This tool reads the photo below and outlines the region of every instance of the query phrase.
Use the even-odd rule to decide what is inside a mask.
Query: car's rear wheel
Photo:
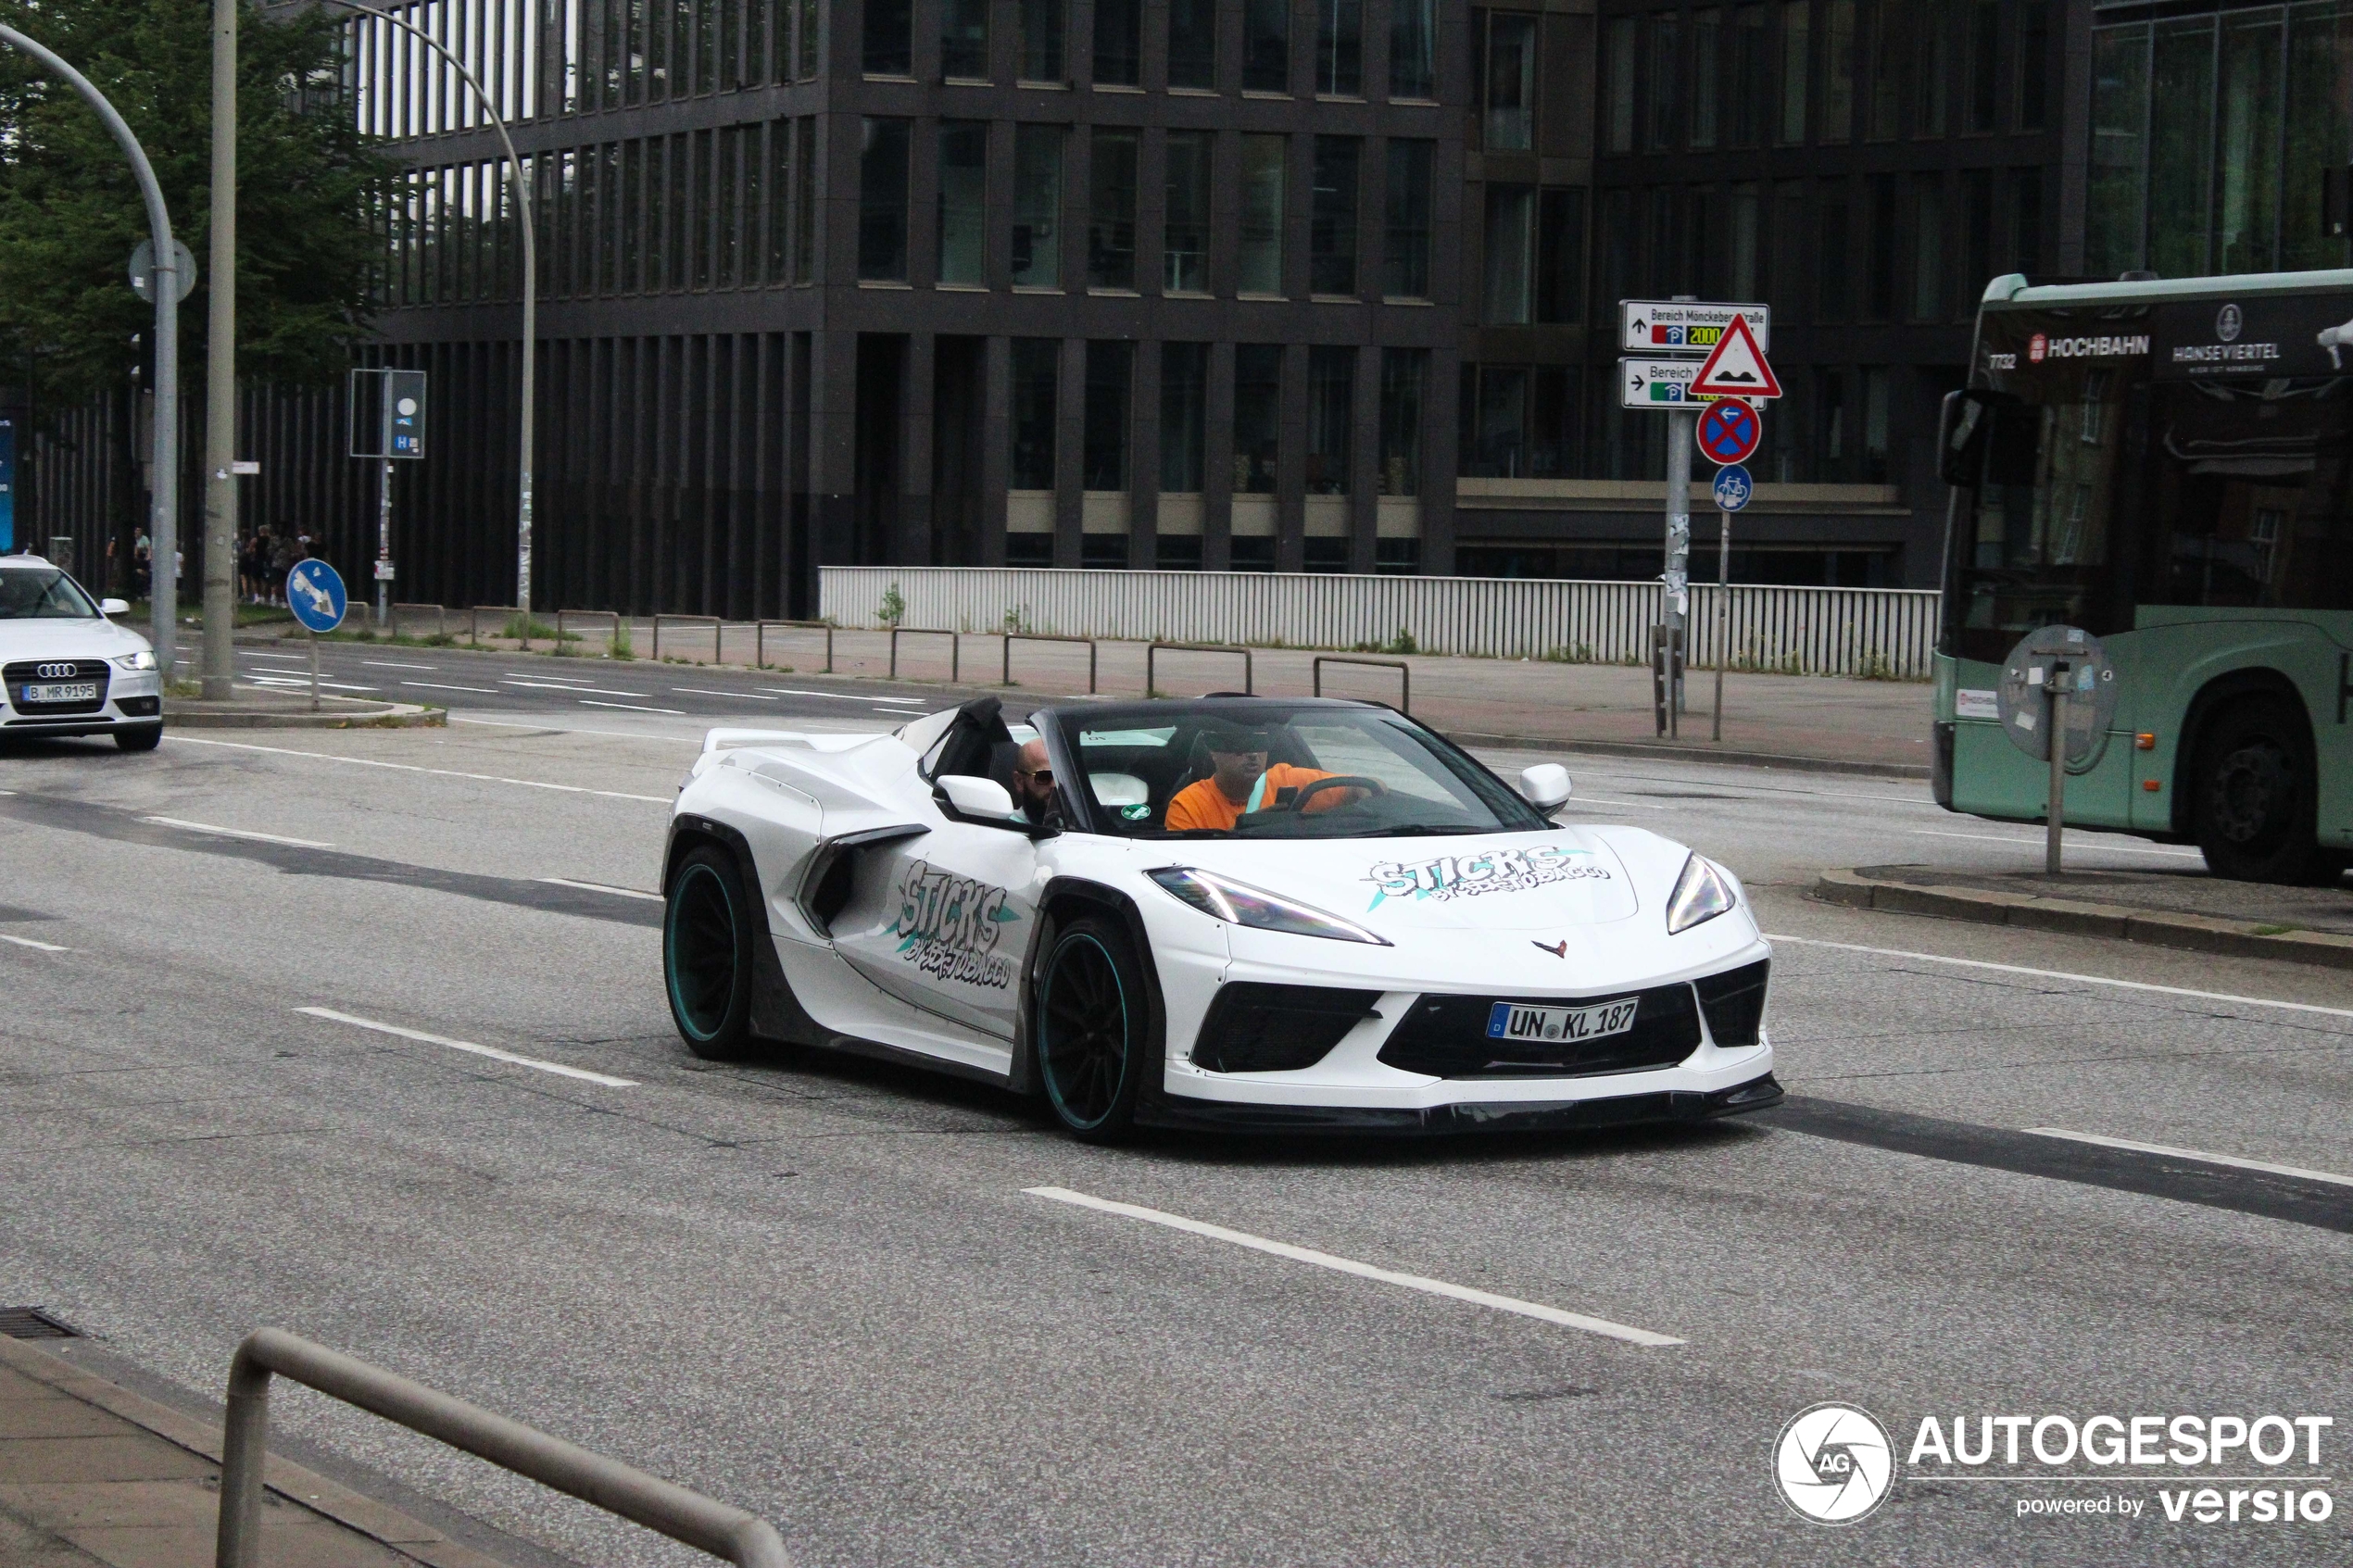
[[[2341,860],[2320,850],[2315,835],[2315,779],[2310,742],[2300,714],[2277,698],[2258,698],[2240,703],[2215,719],[2199,741],[2192,799],[2196,837],[2211,872],[2224,878],[2275,884],[2304,884],[2327,880],[2343,868]]]
[[[702,1059],[724,1060],[740,1055],[749,1044],[754,971],[753,930],[740,876],[731,855],[707,845],[691,851],[679,860],[666,890],[663,950],[666,988],[674,1022],[689,1049]]]
[[[151,751],[157,748],[162,736],[162,724],[156,724],[117,728],[112,735],[120,751],[134,753]]]
[[[1032,1021],[1038,1075],[1055,1117],[1074,1135],[1090,1141],[1114,1140],[1132,1130],[1136,1102],[1146,1068],[1147,1024],[1143,974],[1126,933],[1110,921],[1083,915],[1057,933],[1035,988]]]

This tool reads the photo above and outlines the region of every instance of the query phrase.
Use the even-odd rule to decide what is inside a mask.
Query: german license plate
[[[1491,1008],[1486,1033],[1490,1038],[1508,1040],[1539,1040],[1552,1042],[1582,1042],[1622,1034],[1633,1028],[1640,997],[1629,997],[1581,1007],[1540,1007],[1496,1002]]]
[[[19,689],[19,703],[24,704],[67,703],[96,701],[100,693],[95,682],[82,683],[26,684]]]

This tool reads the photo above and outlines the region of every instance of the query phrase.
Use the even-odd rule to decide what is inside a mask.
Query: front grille
[[[1769,960],[1760,960],[1738,969],[1700,978],[1695,985],[1712,1039],[1718,1047],[1730,1048],[1758,1044],[1766,998]]]
[[[1500,997],[1489,996],[1426,995],[1416,1001],[1385,1043],[1378,1060],[1401,1070],[1448,1078],[1516,1078],[1608,1073],[1669,1066],[1684,1061],[1701,1043],[1698,1010],[1692,986],[1685,982],[1644,990],[1573,997]],[[1489,1038],[1487,1031],[1491,1011],[1500,1003],[1554,1008],[1583,1007],[1627,998],[1630,995],[1639,1000],[1633,1027],[1626,1033],[1581,1042]]]
[[[0,681],[5,681],[8,701],[20,713],[46,717],[94,713],[104,708],[108,684],[108,663],[103,659],[31,659],[10,662],[0,670]],[[67,703],[47,702],[34,703],[24,700],[23,692],[26,685],[67,681],[95,682],[98,689],[96,700]]]
[[[1379,991],[1242,982],[1224,985],[1214,1002],[1193,1047],[1192,1060],[1214,1072],[1268,1072],[1303,1069],[1318,1062],[1360,1021],[1372,1014]]]
[[[79,1332],[64,1322],[34,1306],[0,1308],[0,1336],[20,1339],[65,1338],[81,1336]]]

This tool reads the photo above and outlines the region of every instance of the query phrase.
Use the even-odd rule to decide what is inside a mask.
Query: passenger
[[[1053,771],[1044,740],[1033,738],[1021,746],[1016,762],[1014,801],[1034,826],[1059,830],[1063,825]]]
[[[1287,804],[1294,791],[1315,781],[1337,776],[1327,771],[1285,764],[1268,766],[1269,734],[1267,728],[1214,720],[1202,730],[1214,770],[1213,774],[1178,791],[1166,809],[1164,824],[1167,831],[1230,831],[1242,814]],[[1342,788],[1321,793],[1310,805],[1310,810],[1328,809],[1353,798],[1357,792]]]

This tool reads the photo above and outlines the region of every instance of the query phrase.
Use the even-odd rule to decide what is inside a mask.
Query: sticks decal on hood
[[[1009,988],[1013,974],[1013,961],[995,951],[1001,927],[1021,919],[1006,890],[915,861],[910,863],[899,884],[900,912],[892,929],[900,941],[897,952],[924,972],[948,979],[997,989]]]
[[[1490,894],[1525,891],[1551,884],[1582,880],[1610,880],[1612,872],[1593,860],[1591,851],[1559,845],[1541,845],[1527,848],[1498,848],[1464,856],[1446,856],[1416,862],[1384,862],[1373,866],[1367,878],[1377,889],[1367,909],[1377,909],[1390,897],[1444,901]]]

